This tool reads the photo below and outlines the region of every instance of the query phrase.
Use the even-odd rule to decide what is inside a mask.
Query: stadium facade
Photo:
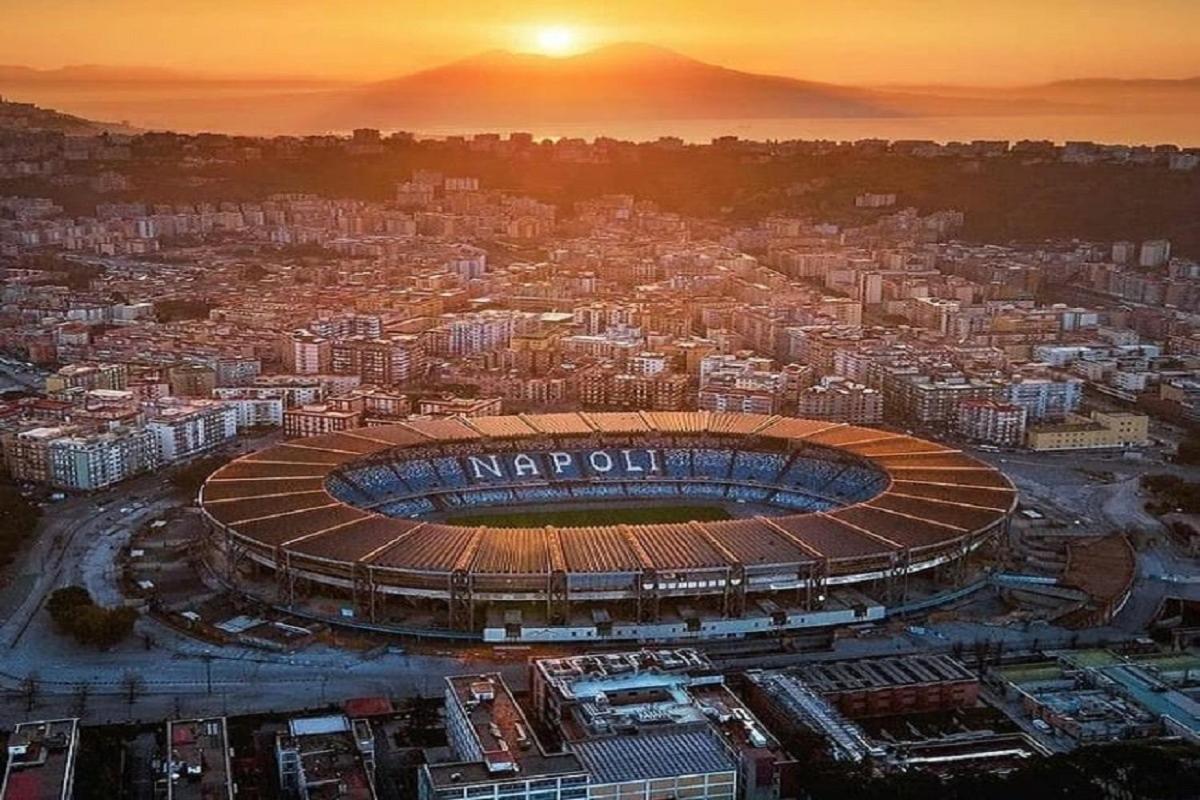
[[[1007,528],[1017,497],[1002,473],[955,449],[902,434],[822,421],[739,413],[675,412],[579,413],[418,420],[291,441],[239,458],[214,473],[201,490],[200,505],[209,524],[209,563],[242,592],[299,612],[321,609],[351,624],[493,641],[605,641],[734,637],[875,620],[906,599],[911,575],[929,572],[948,588],[961,580],[968,554]],[[732,519],[655,524],[605,524],[609,510],[622,506],[720,506]],[[585,526],[492,527],[469,523],[471,514],[554,508],[586,510],[595,521]]]

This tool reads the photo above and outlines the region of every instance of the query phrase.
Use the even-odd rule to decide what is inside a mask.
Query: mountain
[[[1173,79],[1123,79],[1098,77],[1062,80],[1038,84],[1004,87],[990,87],[951,85],[889,85],[874,87],[878,91],[907,93],[911,95],[934,96],[950,99],[969,98],[973,100],[990,99],[1009,102],[1018,106],[1033,102],[1091,110],[1100,113],[1148,114],[1183,113],[1194,114],[1200,106],[1200,77]]]
[[[39,103],[83,118],[127,120],[141,128],[261,134],[311,132],[308,119],[323,106],[310,95],[343,90],[353,83],[306,76],[268,76],[207,74],[152,67],[120,67],[97,65],[80,65],[44,70],[0,65],[0,96],[10,100]]]
[[[910,94],[843,86],[747,72],[705,63],[666,49],[640,44],[616,44],[571,57],[561,58],[497,51],[354,90],[318,118],[326,126],[353,118],[355,124],[387,128],[428,125],[520,125],[621,120],[882,117],[967,113],[1010,113],[1007,101],[961,98],[951,101],[920,93]]]
[[[153,68],[77,66],[53,70],[0,67],[0,92],[10,99],[38,102],[84,118],[127,120],[141,128],[256,134],[308,134],[368,127],[422,131],[481,129],[569,130],[574,125],[596,131],[617,123],[667,122],[689,120],[918,119],[932,117],[1140,114],[1200,108],[1200,81],[1111,81],[1098,79],[1009,88],[958,86],[895,86],[853,87],[747,72],[706,63],[664,48],[627,42],[564,58],[494,51],[384,81],[358,85],[307,77],[249,77],[206,75]]]
[[[73,65],[52,69],[36,69],[22,66],[0,65],[0,89],[27,86],[52,87],[84,87],[97,88],[118,87],[126,89],[174,87],[326,87],[346,84],[344,82],[306,76],[248,76],[196,73],[164,68],[136,66]]]

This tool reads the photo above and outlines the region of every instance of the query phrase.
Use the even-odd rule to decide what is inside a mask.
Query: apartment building
[[[238,412],[236,407],[228,403],[209,399],[197,399],[186,401],[168,399],[159,403],[157,409],[149,419],[146,426],[157,439],[163,460],[168,463],[188,458],[213,449],[235,437],[238,429]]]
[[[57,487],[79,491],[92,491],[102,489],[157,468],[163,461],[160,439],[151,430],[144,428],[117,428],[97,433],[70,435],[51,441],[48,447],[49,483]]]
[[[334,342],[331,346],[330,370],[335,374],[359,376],[363,383],[379,386],[392,386],[423,379],[428,369],[424,336],[416,334],[396,334],[381,338],[353,337]]]
[[[1104,413],[1092,412],[1088,418],[1072,414],[1062,423],[1030,427],[1027,433],[1027,443],[1031,450],[1044,451],[1142,447],[1149,443],[1148,416],[1123,412]]]
[[[445,315],[439,325],[428,332],[430,353],[439,356],[464,356],[506,348],[516,330],[516,316],[510,311],[482,311],[477,313],[458,315]]]
[[[356,407],[338,406],[330,403],[310,404],[288,409],[284,412],[283,419],[284,434],[291,438],[296,438],[324,434],[356,428],[364,426],[364,412],[361,405]]]
[[[801,417],[853,424],[873,425],[883,421],[883,396],[879,391],[843,378],[832,377],[823,379],[817,384],[801,391],[797,399],[796,414]]]
[[[100,364],[68,364],[47,377],[45,388],[47,395],[57,398],[79,395],[91,390],[99,389],[124,390],[128,386],[129,372],[127,364],[98,363]]]
[[[343,715],[289,719],[287,731],[276,735],[276,759],[280,786],[285,795],[303,800],[325,800],[330,797],[345,800],[375,800],[375,739],[369,723],[361,719],[351,720]]]
[[[210,398],[214,389],[217,385],[217,376],[214,368],[206,364],[191,362],[173,365],[167,369],[167,380],[171,396],[178,397]]]
[[[1017,447],[1024,443],[1026,428],[1027,412],[1024,406],[990,400],[964,400],[959,407],[956,428],[957,432],[969,440],[1004,447]]]
[[[305,330],[293,331],[285,341],[283,365],[291,372],[304,375],[329,373],[332,361],[332,343],[329,339]]]
[[[418,410],[420,414],[434,416],[451,416],[474,417],[494,416],[502,414],[502,399],[498,397],[487,397],[471,398],[450,395],[441,397],[426,398],[419,401]]]
[[[79,728],[77,718],[21,723],[16,726],[8,740],[6,765],[0,789],[0,800],[68,800],[73,796],[76,760],[79,743]]]
[[[1008,403],[1021,406],[1026,409],[1028,419],[1032,421],[1051,420],[1059,420],[1078,410],[1082,398],[1084,380],[1077,378],[1064,378],[1044,376],[1031,377],[1019,376],[1005,388],[1004,398]]]
[[[671,373],[661,373],[649,375],[636,375],[620,370],[614,365],[595,364],[582,370],[576,375],[578,398],[585,406],[595,408],[666,410],[680,410],[686,407],[689,381],[686,375]]]
[[[719,378],[710,381],[700,388],[697,395],[697,405],[699,409],[717,412],[737,412],[767,414],[775,414],[782,408],[781,396],[775,391],[768,389],[740,388],[735,380],[728,378]]]
[[[236,793],[231,766],[231,751],[225,717],[170,721],[166,722],[166,800],[234,800]]]

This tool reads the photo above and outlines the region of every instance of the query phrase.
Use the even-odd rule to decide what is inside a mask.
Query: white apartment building
[[[225,400],[236,409],[238,430],[260,427],[282,427],[284,415],[284,401],[280,398],[233,397]]]
[[[307,331],[295,331],[290,337],[289,342],[288,360],[293,372],[299,374],[321,374],[329,371],[332,344],[330,340]]]
[[[1005,400],[1009,403],[1025,407],[1028,420],[1061,419],[1078,410],[1083,394],[1083,380],[1078,378],[1022,377],[1015,380],[1005,388]]]
[[[430,350],[437,355],[461,356],[497,350],[508,346],[516,326],[516,317],[510,312],[483,311],[478,313],[447,317],[443,323],[430,331]]]
[[[171,462],[191,457],[214,448],[236,437],[238,426],[238,410],[234,405],[216,400],[199,399],[188,402],[167,400],[160,404],[157,413],[147,422],[147,428],[157,437],[164,462]]]
[[[91,491],[101,489],[154,469],[163,461],[159,440],[152,431],[142,428],[120,428],[95,434],[67,436],[52,441],[48,448],[50,483],[61,488],[82,491]]]

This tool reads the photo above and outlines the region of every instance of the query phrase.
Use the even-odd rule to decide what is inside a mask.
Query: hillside
[[[135,130],[126,125],[98,122],[48,109],[41,108],[31,103],[9,102],[0,97],[0,131],[52,131],[76,135],[86,135],[107,132],[131,132]]]

